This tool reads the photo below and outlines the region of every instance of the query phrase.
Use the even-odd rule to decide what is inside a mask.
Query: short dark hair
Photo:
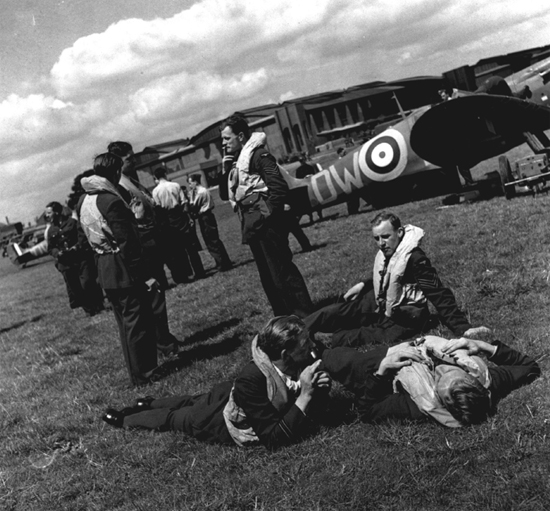
[[[52,201],[46,205],[46,208],[51,208],[54,213],[57,214],[62,214],[63,210],[63,206],[58,202],[56,201]]]
[[[201,184],[202,180],[201,179],[201,175],[197,174],[192,174],[188,176],[188,180],[192,181],[198,184]]]
[[[473,376],[469,376],[459,381],[451,388],[449,392],[452,399],[452,404],[445,403],[445,406],[454,418],[464,425],[478,424],[485,421],[491,415],[493,415],[495,410],[492,404],[490,392]]]
[[[390,212],[384,212],[376,215],[371,221],[371,225],[374,227],[380,224],[385,221],[389,221],[393,228],[396,230],[402,227],[401,219],[394,214]]]
[[[305,335],[309,335],[307,328],[303,321],[295,315],[289,316],[278,316],[271,319],[260,332],[258,336],[257,346],[273,360],[279,359],[283,350],[292,350]]]
[[[238,135],[241,131],[247,138],[250,134],[250,128],[245,118],[242,114],[236,113],[223,120],[221,128],[222,130],[227,127],[230,127],[234,134]]]
[[[99,176],[110,180],[123,166],[123,161],[118,155],[108,152],[99,155],[95,157],[93,165],[93,169],[95,174]]]
[[[157,179],[166,178],[167,173],[166,168],[160,166],[156,168],[155,168],[153,172],[155,178]]]
[[[112,153],[120,157],[123,157],[129,154],[133,149],[131,144],[127,142],[123,141],[115,141],[108,144],[108,152]]]

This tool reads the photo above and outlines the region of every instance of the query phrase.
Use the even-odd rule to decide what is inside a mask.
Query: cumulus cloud
[[[82,37],[62,51],[41,84],[43,91],[23,97],[12,94],[0,102],[0,174],[14,182],[0,191],[0,208],[15,209],[13,197],[20,194],[34,204],[34,187],[40,187],[43,200],[62,200],[61,189],[68,193],[74,175],[88,167],[93,155],[103,150],[110,139],[128,139],[139,149],[145,145],[193,135],[204,126],[232,112],[269,102],[272,97],[281,100],[379,79],[384,80],[424,74],[436,74],[486,57],[549,43],[541,38],[550,21],[550,7],[540,0],[498,0],[491,2],[476,0],[372,0],[278,0],[270,2],[251,2],[247,0],[201,0],[171,18],[150,20],[130,19],[115,22],[103,32]],[[45,197],[47,191],[58,195]]]

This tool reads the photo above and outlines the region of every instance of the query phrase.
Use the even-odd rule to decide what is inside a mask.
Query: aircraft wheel
[[[502,186],[502,190],[506,198],[509,199],[513,198],[516,194],[514,185],[508,185],[509,182],[513,180],[510,163],[506,156],[499,156],[499,173],[501,181]]]

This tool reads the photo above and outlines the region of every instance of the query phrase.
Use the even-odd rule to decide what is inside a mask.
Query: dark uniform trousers
[[[332,346],[358,347],[370,344],[392,344],[397,340],[407,339],[419,333],[425,321],[424,317],[416,324],[401,325],[396,323],[391,319],[376,312],[377,306],[373,289],[366,293],[352,301],[335,303],[322,308],[305,318],[304,321],[309,330],[313,332],[328,332],[333,333]]]
[[[300,272],[292,260],[292,254],[288,242],[288,233],[282,221],[278,223],[267,221],[262,230],[254,235],[248,242],[258,268],[262,285],[272,308],[275,316],[294,314],[303,318],[307,316],[313,308],[312,302],[304,280]]]
[[[119,289],[110,289],[106,290],[107,297],[112,305],[114,314],[118,325],[123,354],[131,380],[134,385],[142,385],[148,382],[148,375],[157,365],[157,347],[156,343],[157,335],[151,304],[151,300],[145,285]]]
[[[230,268],[232,264],[225,247],[219,236],[218,226],[215,216],[211,210],[198,215],[198,221],[204,241],[209,252],[215,261],[216,268],[225,269]]]
[[[124,427],[147,429],[161,431],[181,431],[199,440],[214,443],[234,444],[225,424],[223,416],[223,410],[228,401],[233,382],[226,382],[215,385],[210,392],[202,394],[169,397],[152,400],[151,409],[124,417]]]

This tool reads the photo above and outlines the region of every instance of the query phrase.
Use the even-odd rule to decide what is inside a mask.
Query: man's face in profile
[[[372,228],[373,237],[378,247],[383,253],[386,259],[391,258],[395,252],[404,235],[404,230],[402,226],[397,229],[394,228],[389,220],[385,220]]]
[[[226,126],[221,133],[222,141],[222,145],[224,148],[226,153],[231,155],[236,153],[242,149],[244,137],[242,133],[238,134],[235,134],[230,126]]]

